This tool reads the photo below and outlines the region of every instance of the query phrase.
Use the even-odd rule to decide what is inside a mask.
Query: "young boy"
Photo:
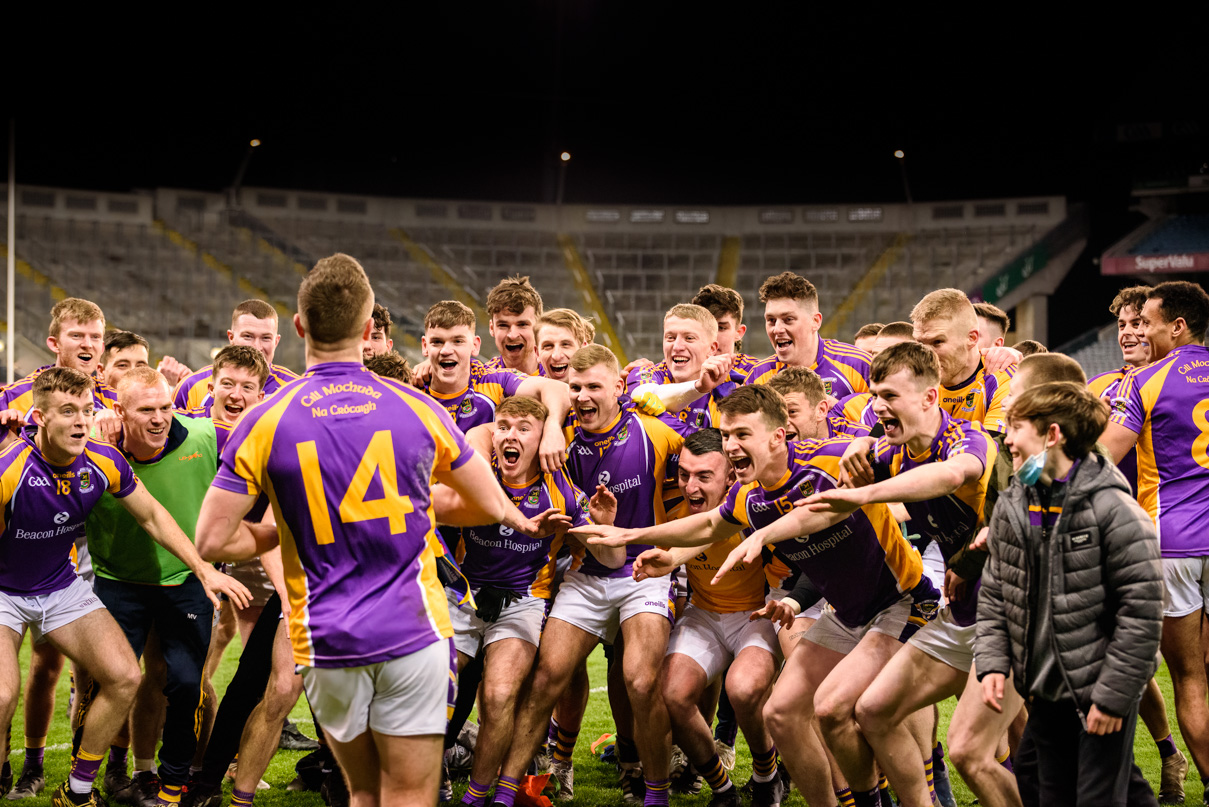
[[[1101,805],[1158,804],[1133,760],[1133,741],[1140,697],[1153,672],[1161,633],[1163,588],[1157,537],[1153,525],[1131,496],[1128,483],[1112,462],[1092,450],[1108,419],[1107,407],[1081,384],[1066,382],[1041,384],[1017,396],[1009,408],[1006,440],[1016,473],[1010,488],[1002,493],[992,518],[990,552],[979,600],[975,661],[985,704],[998,711],[1009,673],[1021,695],[1030,700],[1030,717],[1017,756],[1016,769],[1033,769],[1040,804]]]

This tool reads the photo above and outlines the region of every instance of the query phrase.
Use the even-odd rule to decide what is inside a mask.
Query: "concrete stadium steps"
[[[33,286],[47,285],[46,296],[36,304],[31,301],[30,317],[44,333],[50,305],[66,296],[79,296],[96,302],[107,315],[107,324],[141,333],[150,341],[155,355],[170,353],[192,365],[210,360],[206,350],[198,350],[198,343],[223,340],[231,308],[240,299],[237,287],[204,265],[202,258],[173,244],[147,223],[132,224],[21,216],[16,221],[18,253],[31,266]],[[46,278],[40,285],[37,276]]]

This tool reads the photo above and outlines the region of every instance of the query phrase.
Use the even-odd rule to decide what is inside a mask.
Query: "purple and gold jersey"
[[[848,437],[853,438],[870,436],[871,427],[862,423],[853,422],[843,417],[835,417],[829,415],[827,419],[828,435],[829,439],[840,437]]]
[[[994,467],[997,450],[995,443],[978,423],[954,419],[943,410],[940,429],[927,450],[921,456],[913,456],[906,445],[893,446],[883,437],[879,438],[873,450],[875,463],[888,467],[891,477],[934,461],[941,462],[962,454],[969,454],[977,458],[983,466],[983,472],[978,480],[964,484],[954,493],[926,501],[905,503],[912,531],[937,544],[946,562],[964,546],[982,526],[983,507]],[[963,626],[973,625],[975,621],[978,585],[968,585],[964,600],[950,602],[951,611],[957,624]]]
[[[484,364],[481,369],[476,372],[472,364],[472,376],[503,371],[520,373],[523,377],[525,374],[518,370],[512,370],[505,365],[502,356],[496,356]],[[546,377],[546,373],[545,369],[539,361],[537,371],[530,376]]]
[[[819,338],[815,364],[809,368],[817,373],[823,381],[826,394],[840,399],[859,392],[867,392],[871,358],[870,354],[853,346],[829,338]],[[788,365],[773,356],[762,361],[753,368],[744,381],[748,384],[764,384]]]
[[[135,491],[138,481],[130,465],[117,448],[106,443],[88,440],[83,453],[66,466],[56,466],[48,462],[34,443],[30,429],[0,455],[0,500],[3,504],[3,530],[0,534],[0,591],[16,596],[29,597],[47,594],[67,588],[77,575],[71,557],[76,541],[85,537],[85,523],[89,514],[105,492],[122,499]]]
[[[871,430],[880,421],[872,409],[873,394],[869,392],[863,392],[843,397],[829,410],[829,416],[842,418],[852,423],[862,424]]]
[[[214,486],[242,494],[267,493],[277,521],[291,611],[289,626],[296,664],[313,667],[363,666],[407,655],[452,634],[447,601],[435,567],[437,541],[429,488],[434,474],[458,469],[474,455],[463,436],[436,401],[412,388],[369,372],[359,361],[315,364],[304,375],[246,413],[228,439]]]
[[[33,407],[32,387],[35,379],[45,371],[57,365],[47,365],[38,368],[24,378],[16,381],[0,390],[0,409],[15,409],[19,411],[26,422],[30,421],[29,414]],[[93,397],[95,410],[112,409],[116,401],[116,391],[93,377]]]
[[[425,391],[446,409],[460,430],[465,433],[474,427],[486,423],[493,422],[495,410],[504,398],[513,396],[527,377],[518,372],[506,370],[486,373],[476,377],[472,374],[467,387],[460,392],[449,395],[440,394],[430,389]]]
[[[1109,371],[1095,376],[1088,382],[1089,390],[1111,406],[1118,394],[1121,382],[1132,368],[1127,366],[1121,369]],[[1129,483],[1135,499],[1138,495],[1138,483],[1137,450],[1135,445],[1118,464],[1118,468],[1125,476]]]
[[[715,427],[719,424],[718,402],[732,392],[737,385],[732,381],[725,381],[709,394],[701,396],[679,412],[666,411],[657,418],[683,437],[687,437],[701,429]],[[627,378],[626,387],[627,394],[632,394],[635,388],[641,384],[650,383],[662,385],[676,383],[665,361],[653,366],[646,366],[633,369]]]
[[[576,487],[590,495],[595,493],[598,485],[604,485],[613,493],[618,503],[614,525],[624,528],[645,528],[664,523],[667,519],[663,483],[676,477],[679,453],[684,439],[660,420],[623,408],[611,425],[600,432],[591,432],[578,425],[567,451],[567,473]],[[589,553],[585,556],[581,571],[585,574],[598,577],[627,577],[631,575],[633,559],[651,546],[631,544],[627,548],[627,560],[620,569],[608,569]]]
[[[461,532],[464,551],[460,566],[471,587],[476,589],[486,586],[512,591],[521,591],[546,600],[552,596],[551,586],[554,574],[554,560],[563,545],[563,538],[534,539],[501,524],[464,528]],[[497,464],[493,459],[493,469],[503,489],[521,512],[531,518],[553,507],[572,519],[572,527],[592,523],[588,513],[587,497],[567,479],[563,467],[554,473],[541,473],[520,487],[513,487],[503,482]]]
[[[1009,393],[1011,379],[1015,372],[1015,366],[1003,372],[989,373],[980,359],[977,371],[968,379],[955,387],[940,386],[940,406],[956,419],[979,422],[987,432],[1006,433],[1006,412],[1005,401]]]
[[[181,380],[174,391],[173,400],[175,408],[188,411],[204,405],[213,400],[207,386],[213,377],[213,365],[202,368]],[[297,374],[287,368],[273,364],[262,388],[266,399],[287,383],[298,378]]]
[[[1197,557],[1209,555],[1209,535],[1200,523],[1209,511],[1209,349],[1199,345],[1184,345],[1173,350],[1164,358],[1145,367],[1132,369],[1121,382],[1113,406],[1111,421],[1137,434],[1138,501],[1156,522],[1162,557]]]
[[[876,504],[860,508],[828,530],[776,543],[775,551],[806,574],[832,606],[838,619],[850,627],[862,626],[921,582],[922,564],[919,553],[908,543],[886,505]],[[766,526],[792,510],[795,502],[821,491],[837,488],[841,456],[850,442],[849,438],[824,441],[809,440],[788,444],[787,470],[775,488],[766,489],[758,482],[733,485],[720,509],[720,515],[731,523],[742,526],[746,535]]]

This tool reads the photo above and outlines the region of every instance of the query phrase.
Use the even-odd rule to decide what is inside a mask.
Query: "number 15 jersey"
[[[474,454],[442,406],[421,392],[369,372],[359,363],[333,362],[313,365],[304,376],[283,386],[273,398],[247,412],[226,443],[214,486],[241,494],[267,493],[277,519],[290,606],[290,634],[296,664],[313,667],[362,667],[410,654],[452,633],[446,598],[435,569],[436,536],[429,487],[434,473],[457,469]]]

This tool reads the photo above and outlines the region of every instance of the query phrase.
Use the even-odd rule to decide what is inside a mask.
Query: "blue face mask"
[[[1024,485],[1029,486],[1035,485],[1039,479],[1045,464],[1046,453],[1044,450],[1029,457],[1024,461],[1016,472],[1016,476]]]

